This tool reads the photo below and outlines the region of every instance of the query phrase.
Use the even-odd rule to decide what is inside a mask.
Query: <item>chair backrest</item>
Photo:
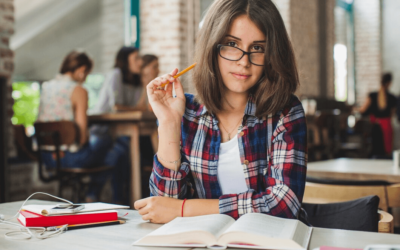
[[[61,164],[61,160],[60,151],[70,149],[71,146],[76,146],[76,142],[79,140],[79,136],[77,127],[75,123],[70,121],[59,121],[55,122],[38,122],[34,124],[35,130],[35,136],[37,140],[38,148],[37,156],[38,156],[39,167],[38,167],[40,179],[44,182],[50,182],[59,179],[60,175]],[[43,160],[41,154],[42,151],[50,151],[55,152],[56,160],[56,166],[57,166],[55,175],[45,176],[43,168]]]
[[[313,226],[317,227],[341,229],[363,231],[378,232],[380,215],[378,213],[379,197],[375,196],[368,196],[361,198],[345,202],[322,204],[317,204],[303,203],[302,207],[307,214],[307,221]]]
[[[79,131],[76,124],[71,121],[58,121],[56,122],[38,122],[34,124],[36,137],[37,137],[38,143],[41,147],[56,146],[64,145],[69,146],[75,144],[79,139]]]
[[[332,185],[306,182],[305,193],[304,192],[303,202],[310,203],[321,204],[328,203],[343,202],[352,200],[367,196],[374,195],[378,196],[380,200],[379,208],[385,211],[389,210],[388,209],[388,203],[386,191],[386,186],[382,185],[378,186],[363,186],[341,185]]]

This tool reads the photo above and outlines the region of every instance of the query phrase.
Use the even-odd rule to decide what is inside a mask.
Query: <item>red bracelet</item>
[[[183,201],[181,211],[181,217],[183,217],[183,210],[186,199],[187,201],[186,197]]]

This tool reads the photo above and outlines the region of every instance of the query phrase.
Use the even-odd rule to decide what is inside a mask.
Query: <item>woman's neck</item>
[[[75,79],[74,78],[72,73],[70,72],[68,72],[62,75],[67,76],[70,78],[70,79],[78,84],[82,84],[82,82],[80,82]]]
[[[224,98],[223,96],[222,109],[222,113],[228,112],[229,113],[234,113],[239,112],[243,113],[248,101],[248,98],[249,94],[247,93],[242,93],[226,92]]]

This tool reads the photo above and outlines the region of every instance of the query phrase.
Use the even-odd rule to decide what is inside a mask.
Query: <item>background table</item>
[[[137,211],[131,210],[121,210],[124,212],[129,212],[126,224],[91,228],[67,231],[67,232],[55,237],[43,240],[32,239],[25,241],[5,240],[4,233],[17,228],[0,224],[0,249],[4,250],[13,249],[42,250],[56,250],[60,249],[64,250],[78,249],[141,249],[145,250],[162,249],[166,249],[171,250],[171,248],[133,247],[132,243],[151,232],[160,227],[161,225],[149,223],[142,220]],[[324,245],[340,247],[359,248],[363,248],[369,244],[400,244],[400,235],[375,233],[362,232],[330,229],[314,228],[308,250]],[[22,202],[13,202],[11,203],[4,203],[0,204],[0,213],[4,214],[6,218],[14,215],[22,204]],[[42,201],[34,200],[28,204],[57,204],[57,202]],[[176,248],[183,250],[188,248]]]
[[[147,111],[124,111],[126,112],[121,112],[98,115],[92,115],[88,117],[89,121],[89,124],[106,124],[110,126],[113,136],[130,136],[130,149],[131,167],[130,190],[131,195],[130,200],[130,206],[133,207],[134,201],[142,198],[141,187],[141,177],[140,152],[139,135],[146,135],[153,136],[157,130],[156,119],[155,115],[151,112]]]
[[[391,160],[358,159],[341,158],[325,161],[311,162],[307,164],[307,175],[309,176],[329,179],[348,180],[381,180],[396,183],[400,183],[400,169],[393,167],[393,161]]]

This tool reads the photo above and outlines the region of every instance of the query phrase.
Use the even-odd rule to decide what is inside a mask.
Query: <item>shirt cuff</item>
[[[153,173],[157,175],[157,177],[166,181],[179,181],[185,178],[188,174],[190,170],[190,168],[188,162],[184,162],[182,158],[182,161],[178,171],[175,171],[167,168],[162,165],[158,160],[157,153],[154,157],[153,166]]]
[[[234,218],[234,219],[238,219],[241,216],[247,213],[252,213],[253,211],[252,200],[253,189],[243,193],[237,194],[232,194],[222,195],[219,199],[219,210],[221,214],[226,214]]]

